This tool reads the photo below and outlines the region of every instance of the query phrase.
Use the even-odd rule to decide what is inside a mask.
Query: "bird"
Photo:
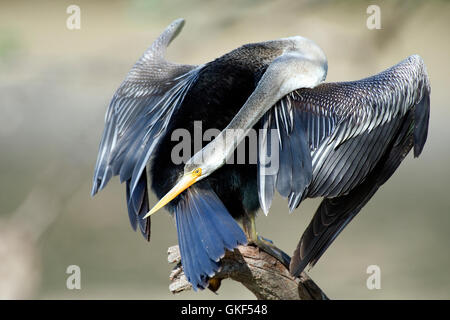
[[[325,53],[314,41],[298,36],[243,45],[205,64],[191,65],[173,63],[165,59],[166,49],[184,26],[184,18],[171,23],[137,61],[115,93],[107,110],[93,179],[92,196],[105,187],[111,177],[118,175],[121,183],[125,182],[128,214],[132,227],[140,230],[146,239],[150,241],[151,215],[163,207],[174,217],[183,269],[194,290],[207,289],[220,267],[220,261],[227,251],[232,251],[240,245],[254,244],[275,257],[288,267],[293,276],[298,276],[305,268],[314,266],[334,240],[396,170],[412,149],[414,157],[420,156],[427,139],[430,110],[430,83],[423,59],[418,55],[412,55],[378,74],[357,81],[325,82],[329,65]],[[287,199],[289,211],[294,211],[305,198],[323,198],[310,223],[304,231],[291,258],[256,232],[255,216],[260,210],[267,215],[276,192]],[[205,141],[189,141],[186,145],[190,151],[174,160],[174,150],[181,146],[176,133],[194,134],[200,123],[202,131],[217,130]],[[242,144],[245,152],[256,153],[256,161],[233,162]],[[150,188],[160,201],[150,210],[148,197]],[[253,132],[258,133],[256,142],[249,138]]]

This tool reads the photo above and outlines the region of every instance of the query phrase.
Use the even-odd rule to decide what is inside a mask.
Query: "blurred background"
[[[207,290],[199,293],[190,292],[174,296],[168,290],[168,277],[172,267],[167,264],[167,248],[177,243],[174,223],[167,213],[158,213],[152,220],[152,241],[148,243],[130,227],[126,211],[125,187],[115,178],[93,200],[90,196],[91,181],[106,110],[111,97],[133,64],[166,26],[176,18],[184,17],[187,25],[171,46],[167,55],[171,61],[201,65],[243,44],[296,35],[312,39],[325,50],[329,64],[328,81],[354,80],[379,72],[412,54],[420,54],[426,63],[432,86],[432,109],[428,142],[421,157],[414,160],[410,154],[394,175],[344,231],[309,274],[332,299],[450,299],[450,198],[447,193],[450,186],[449,110],[448,101],[450,3],[445,1],[374,1],[368,2],[279,0],[275,1],[202,1],[198,0],[70,1],[55,1],[0,1],[0,298],[75,299],[225,299],[255,298],[244,287],[229,280],[224,281],[217,295]],[[260,233],[291,254],[318,204],[318,200],[307,200],[292,215],[288,214],[287,201],[278,197],[268,217],[260,215],[257,222]],[[69,30],[66,26],[67,6],[77,4],[81,10],[81,30]],[[366,285],[368,265],[378,265],[381,269],[381,290],[368,290]],[[370,30],[365,26],[369,15],[365,11],[371,3],[381,8],[381,30]],[[81,270],[81,290],[68,290],[66,269],[69,265],[78,265]],[[153,194],[149,202],[156,203]]]

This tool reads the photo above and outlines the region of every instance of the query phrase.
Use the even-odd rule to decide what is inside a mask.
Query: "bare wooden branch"
[[[241,283],[254,294],[260,300],[320,300],[328,299],[324,293],[304,271],[298,279],[291,276],[288,269],[276,259],[258,248],[249,244],[248,246],[239,246],[232,252],[227,252],[225,256],[222,260],[222,268],[214,277],[215,282],[220,286],[220,281],[229,278]],[[178,246],[173,246],[168,249],[168,262],[177,264],[169,276],[171,283],[168,289],[175,294],[192,289],[183,272],[181,264],[181,260]]]

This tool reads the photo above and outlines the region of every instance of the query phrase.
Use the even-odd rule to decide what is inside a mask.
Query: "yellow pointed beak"
[[[162,208],[171,201],[175,198],[181,193],[197,181],[197,180],[201,175],[201,168],[198,168],[187,174],[185,174],[177,184],[162,198],[160,200],[143,218],[144,219],[148,217]]]

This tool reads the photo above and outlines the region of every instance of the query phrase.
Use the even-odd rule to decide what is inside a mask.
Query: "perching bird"
[[[176,64],[166,61],[164,57],[167,46],[178,35],[185,21],[180,19],[173,22],[147,50],[134,66],[115,94],[108,109],[93,180],[92,196],[105,186],[112,176],[119,175],[121,182],[125,181],[129,217],[134,230],[138,225],[146,238],[150,240],[150,215],[165,205],[175,219],[183,268],[194,289],[204,289],[220,266],[220,260],[226,252],[249,240],[286,263],[290,259],[256,233],[254,219],[259,207],[267,215],[276,189],[288,201],[290,210],[295,210],[304,198],[324,197],[311,222],[303,234],[290,262],[290,272],[297,277],[307,265],[313,266],[338,235],[394,172],[413,147],[415,158],[420,154],[426,141],[428,128],[430,86],[423,60],[417,54],[374,76],[357,81],[323,84],[327,71],[327,60],[323,51],[313,41],[300,37],[295,37],[244,45],[204,65],[196,66]],[[173,150],[180,143],[173,135],[177,128],[193,134],[199,121],[203,130],[217,129],[221,132],[206,145],[191,140],[189,147],[196,147],[196,153],[184,162],[174,161]],[[258,131],[257,162],[228,163],[236,153],[236,148],[253,129]],[[147,178],[160,201],[149,213]],[[249,152],[252,147],[249,140],[244,149]],[[237,222],[242,222],[245,234]]]

